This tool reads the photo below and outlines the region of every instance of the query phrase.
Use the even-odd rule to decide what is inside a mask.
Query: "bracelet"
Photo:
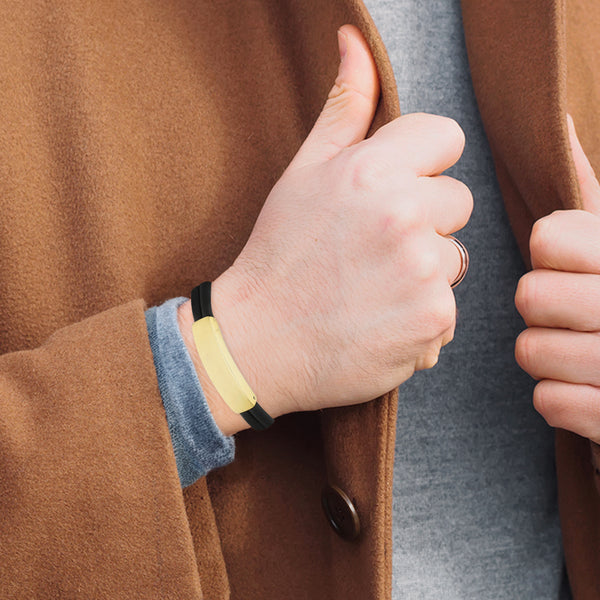
[[[217,322],[212,312],[211,299],[211,282],[203,282],[191,291],[191,302],[194,321],[192,328],[193,336],[198,353],[209,377],[226,404],[235,412],[241,415],[252,428],[259,430],[264,430],[273,424],[274,420],[258,403],[255,395],[239,370],[232,357],[226,345]]]

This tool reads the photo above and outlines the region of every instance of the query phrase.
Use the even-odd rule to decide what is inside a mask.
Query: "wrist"
[[[269,334],[274,329],[268,317],[271,312],[267,305],[265,294],[251,285],[248,278],[237,274],[232,267],[212,283],[211,301],[213,314],[217,321],[226,345],[236,365],[255,395],[260,406],[274,419],[289,411],[290,403],[285,400],[287,396],[281,382],[286,378],[277,355],[277,346]]]
[[[178,322],[181,333],[195,369],[209,408],[217,425],[224,435],[230,436],[249,427],[246,421],[226,404],[217,391],[204,368],[196,348],[192,332],[193,316],[190,299],[178,307]]]
[[[291,406],[291,402],[286,402],[286,395],[281,386],[282,376],[277,357],[270,339],[265,336],[264,331],[273,329],[261,317],[261,311],[268,310],[257,301],[257,293],[244,283],[245,278],[239,278],[229,269],[212,283],[211,303],[214,316],[217,321],[227,348],[240,372],[255,394],[260,405],[271,417],[275,418],[292,410],[285,408]],[[193,314],[191,308],[191,301],[187,301],[178,308],[178,319],[183,338],[191,357],[210,409],[217,424],[225,435],[231,435],[249,427],[245,419],[231,409],[219,394],[208,375],[198,354],[192,334]]]

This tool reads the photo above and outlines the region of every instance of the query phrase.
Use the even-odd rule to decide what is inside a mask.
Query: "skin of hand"
[[[551,426],[566,429],[600,444],[600,185],[577,137],[572,119],[568,114],[568,128],[573,157],[582,195],[584,210],[559,210],[537,221],[532,229],[530,247],[533,270],[520,278],[515,297],[516,306],[528,327],[517,339],[515,349],[516,359],[520,366],[539,382],[535,387],[533,401],[535,408]]]
[[[455,299],[450,284],[460,271],[460,254],[445,236],[465,226],[470,216],[474,199],[466,185],[441,173],[459,160],[466,142],[461,128],[451,118],[419,113],[404,115],[380,128],[372,137],[365,139],[377,105],[380,90],[375,64],[365,39],[356,27],[345,24],[338,32],[341,59],[337,78],[315,126],[269,195],[245,247],[230,268],[212,283],[212,307],[230,353],[263,407],[273,417],[292,412],[359,403],[389,392],[417,371],[435,366],[441,347],[453,339],[456,313]],[[180,307],[180,326],[216,422],[227,435],[249,426],[220,400],[203,370],[191,337],[191,310],[189,301]]]

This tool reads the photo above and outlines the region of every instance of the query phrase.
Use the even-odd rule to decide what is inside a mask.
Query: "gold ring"
[[[459,252],[461,261],[460,267],[460,271],[455,279],[451,284],[450,288],[454,288],[460,284],[463,280],[468,270],[469,264],[469,254],[466,248],[463,243],[452,235],[445,236],[455,245]]]

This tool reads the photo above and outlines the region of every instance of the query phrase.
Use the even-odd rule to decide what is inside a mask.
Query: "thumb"
[[[291,168],[299,168],[308,164],[324,162],[332,158],[344,148],[363,140],[370,126],[378,102],[380,89],[376,67],[367,42],[358,28],[352,25],[344,25],[338,31],[338,42],[341,60],[339,65],[338,74],[324,107],[313,128],[290,164]]]
[[[584,210],[586,210],[600,216],[600,184],[576,134],[573,120],[570,114],[567,114],[568,129],[574,163],[580,187]]]

